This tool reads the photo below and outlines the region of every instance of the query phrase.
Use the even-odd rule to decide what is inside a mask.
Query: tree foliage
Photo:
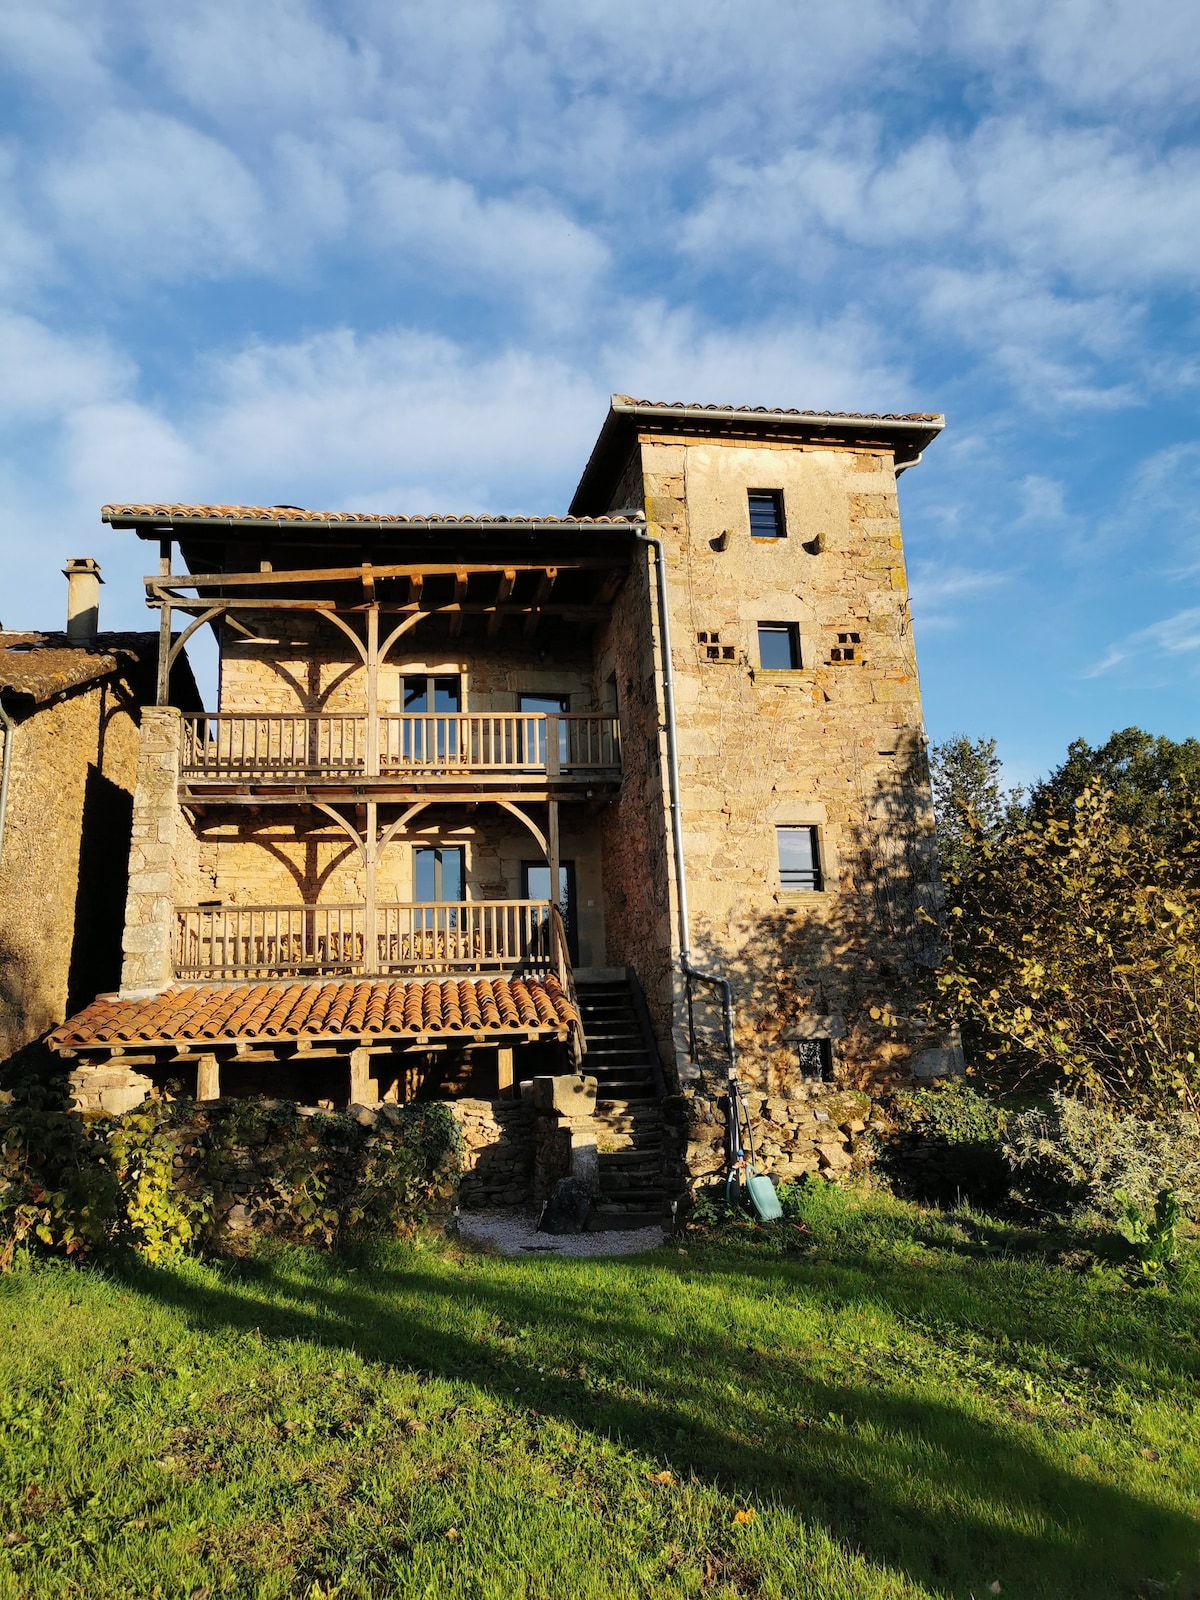
[[[982,840],[995,841],[1020,814],[1023,795],[1019,788],[1005,788],[995,739],[971,739],[961,733],[930,749],[931,779],[939,852],[944,872],[957,873],[966,867],[968,853]]]
[[[1114,820],[1136,827],[1170,828],[1173,811],[1200,793],[1200,742],[1193,738],[1178,742],[1132,727],[1113,733],[1105,744],[1094,748],[1081,738],[1071,742],[1066,760],[1049,777],[1035,787],[1029,803],[1033,816],[1046,817],[1063,813],[1085,789],[1109,794],[1109,812]]]
[[[1182,792],[1150,822],[1121,820],[1110,793],[1086,789],[1069,804],[1058,803],[991,835],[980,817],[968,815],[958,868],[947,873],[951,953],[940,979],[962,1022],[969,1058],[981,1075],[1008,1089],[1060,1088],[1096,1101],[1151,1112],[1184,1105],[1196,1112],[1200,1098],[1198,1002],[1200,970],[1200,807]]]

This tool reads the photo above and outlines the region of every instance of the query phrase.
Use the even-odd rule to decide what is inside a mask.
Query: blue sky
[[[185,0],[8,0],[0,10],[0,427],[0,616],[6,626],[56,626],[63,611],[63,559],[93,553],[104,564],[106,626],[140,626],[145,547],[98,524],[104,500],[220,500],[378,510],[563,510],[614,390],[656,398],[861,410],[943,410],[948,430],[900,486],[929,734],[996,735],[1011,776],[1025,781],[1055,765],[1074,735],[1100,740],[1130,722],[1179,738],[1195,733],[1200,667],[1200,458],[1196,283],[1200,268],[1200,11],[1174,0],[860,0],[848,7],[775,0],[505,0]]]

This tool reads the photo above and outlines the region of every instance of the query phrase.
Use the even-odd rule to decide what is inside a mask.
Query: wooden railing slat
[[[616,718],[608,714],[586,713],[486,713],[386,714],[379,718],[379,751],[384,774],[418,771],[502,771],[557,776],[562,772],[617,770],[620,764]],[[367,718],[349,713],[184,713],[183,766],[184,775],[216,775],[251,772],[360,774],[366,769]]]
[[[379,905],[376,910],[376,948],[373,958],[365,942],[365,905],[177,907],[174,958],[177,978],[355,975],[421,972],[510,970],[519,966],[534,972],[557,970],[564,953],[556,941],[549,902],[528,900],[417,902]]]

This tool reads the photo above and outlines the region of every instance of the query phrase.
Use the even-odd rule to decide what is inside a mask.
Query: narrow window
[[[780,670],[784,671],[795,670],[801,667],[799,632],[797,624],[787,623],[764,622],[758,624],[757,630],[760,667],[766,671]]]
[[[781,886],[786,889],[820,892],[823,887],[818,841],[818,829],[814,826],[781,826],[776,829]]]
[[[805,1078],[829,1081],[832,1076],[832,1051],[830,1038],[815,1038],[795,1041],[799,1064],[800,1075]]]
[[[749,490],[748,495],[749,521],[751,537],[757,539],[779,539],[785,537],[786,532],[784,518],[782,492],[777,490]]]

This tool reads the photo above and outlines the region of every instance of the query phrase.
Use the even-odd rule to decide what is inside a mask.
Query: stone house
[[[870,416],[614,400],[566,517],[319,513],[286,506],[111,505],[103,519],[159,547],[146,598],[161,618],[157,705],[142,716],[121,985],[57,1030],[85,1103],[170,1083],[196,1094],[271,1092],[314,1103],[371,1105],[434,1096],[469,1105],[483,1145],[523,1116],[519,1085],[584,1070],[613,1119],[610,1143],[634,1160],[656,1104],[683,1091],[683,1144],[692,1146],[734,1060],[756,1107],[776,1106],[790,1151],[815,1098],[950,1066],[954,1051],[926,1033],[917,999],[936,959],[939,895],[925,746],[895,484],[944,426],[940,415]],[[171,703],[169,673],[189,635],[208,624],[220,640],[219,704],[201,713]],[[548,1091],[543,1111],[577,1124],[580,1100]]]
[[[68,563],[68,613],[65,633],[0,631],[0,1062],[120,981],[120,944],[125,912],[128,855],[142,707],[155,700],[158,634],[98,632],[99,567],[85,558]],[[187,705],[200,703],[184,661],[175,676],[174,695]]]

